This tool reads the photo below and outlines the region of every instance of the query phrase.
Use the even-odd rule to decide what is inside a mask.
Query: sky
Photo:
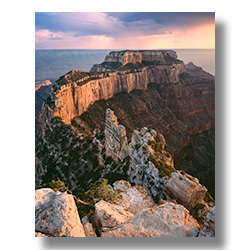
[[[215,49],[215,12],[115,12],[63,12],[59,13],[35,12],[35,48],[38,49]]]

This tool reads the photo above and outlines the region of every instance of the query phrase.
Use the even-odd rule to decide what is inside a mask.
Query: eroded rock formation
[[[118,51],[111,52],[105,57],[105,61],[103,63],[94,65],[91,69],[90,72],[102,72],[122,70],[131,67],[131,64],[140,67],[147,65],[163,65],[170,64],[173,62],[178,62],[177,59],[177,55],[175,51],[169,50],[150,50],[142,50],[138,51],[126,50],[127,51],[122,51],[116,52]]]
[[[206,195],[207,190],[204,186],[200,184],[198,179],[192,176],[187,174],[183,171],[176,171],[171,174],[171,178],[167,181],[165,189],[165,193],[169,196],[185,206],[185,207],[190,208],[194,207],[205,198],[205,193]]]
[[[114,160],[122,160],[129,155],[130,160],[128,172],[127,172],[130,182],[138,185],[142,185],[153,198],[158,201],[159,199],[163,198],[163,191],[167,178],[171,175],[171,171],[175,171],[172,156],[164,148],[165,141],[162,135],[158,134],[155,130],[144,127],[139,131],[134,131],[131,142],[127,143],[126,131],[124,127],[118,124],[117,119],[112,110],[107,109],[106,114],[105,137],[105,146],[107,155],[113,157]],[[157,138],[159,142],[156,142]]]
[[[106,111],[105,140],[106,156],[111,156],[116,160],[120,159],[121,160],[128,156],[129,152],[126,134],[126,130],[125,130],[124,126],[118,124],[117,119],[117,118],[114,114],[114,113],[111,109],[107,109]]]
[[[76,70],[73,70],[59,79],[52,88],[52,94],[49,99],[47,99],[46,104],[53,108],[54,116],[60,116],[65,123],[69,124],[73,118],[80,115],[87,110],[88,107],[96,101],[113,97],[117,93],[124,91],[128,93],[135,89],[146,90],[150,82],[159,83],[166,82],[164,83],[179,82],[179,74],[185,72],[185,67],[183,62],[175,59],[174,52],[160,52],[151,51],[146,52],[153,55],[144,56],[144,52],[139,51],[137,52],[132,52],[142,56],[147,63],[147,60],[161,59],[161,62],[149,66],[143,65],[138,68],[138,65],[133,65],[132,69],[125,69],[118,71],[100,73],[96,72],[91,73],[87,73]],[[128,56],[121,59],[125,65],[131,64],[130,61],[137,61],[137,56]],[[115,54],[119,59],[122,52],[115,52]]]

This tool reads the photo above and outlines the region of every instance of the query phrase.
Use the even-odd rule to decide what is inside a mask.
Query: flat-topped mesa
[[[121,58],[116,62],[104,62],[104,64],[114,64],[124,65],[121,63],[127,63],[120,70],[111,72],[83,72],[79,70],[73,70],[58,79],[53,86],[51,95],[44,103],[43,108],[50,111],[52,115],[61,117],[66,124],[70,124],[72,119],[84,113],[90,105],[99,100],[112,98],[116,94],[124,91],[128,93],[135,89],[146,91],[149,83],[154,83],[158,84],[163,83],[176,83],[180,80],[179,75],[186,71],[184,63],[176,59],[176,53],[173,51],[145,51],[139,52],[127,51],[125,52],[112,52],[107,58],[112,58],[107,60],[115,60],[115,55],[119,55]],[[139,61],[133,65],[132,61]],[[140,57],[138,60],[136,56]]]
[[[181,63],[181,61],[177,60],[177,55],[175,51],[171,50],[139,50],[137,51],[128,50],[124,51],[115,51],[111,52],[105,57],[105,61],[103,63],[94,65],[89,72],[97,72],[118,71],[123,70],[127,68],[140,67],[151,65],[168,65],[174,63]]]

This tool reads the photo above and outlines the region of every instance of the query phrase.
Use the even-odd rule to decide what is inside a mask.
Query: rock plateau
[[[51,88],[52,92],[43,104],[41,111],[36,110],[36,149],[35,153],[36,179],[35,209],[36,213],[36,237],[190,237],[215,237],[214,221],[215,213],[215,203],[208,191],[214,196],[214,182],[215,162],[214,153],[215,141],[214,78],[191,63],[185,66],[183,62],[177,59],[176,52],[169,50],[148,51],[144,50],[137,51],[127,50],[109,53],[103,63],[93,66],[89,73],[73,70],[58,79]],[[65,182],[74,194],[87,195],[89,187],[98,180],[105,177],[109,183],[107,190],[122,196],[121,200],[112,203],[103,197],[92,198],[94,210],[90,213],[84,208],[81,212],[75,202],[76,197],[67,192],[54,191],[48,188],[42,188],[44,184],[58,179]]]

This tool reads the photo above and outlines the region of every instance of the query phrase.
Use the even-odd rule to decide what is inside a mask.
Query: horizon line
[[[83,49],[79,48],[69,49],[55,49],[52,48],[48,49],[34,49],[37,50],[129,50],[133,51],[140,50],[193,50],[191,49],[196,50],[215,50],[215,48],[166,48],[162,49],[164,48],[154,49],[127,49],[129,48],[125,49],[85,49],[87,48]]]

